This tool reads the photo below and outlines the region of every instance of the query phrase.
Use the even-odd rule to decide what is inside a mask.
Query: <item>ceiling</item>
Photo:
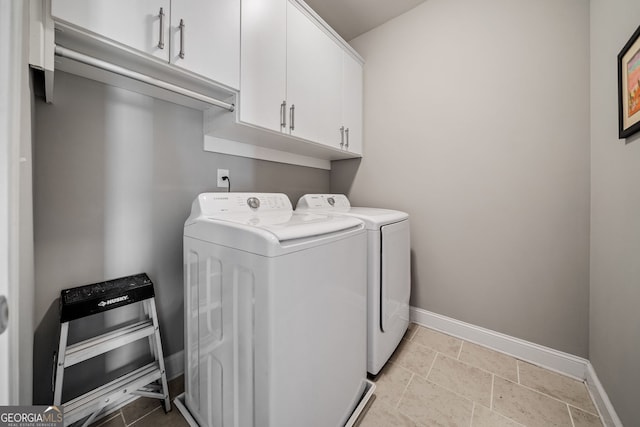
[[[425,1],[426,0],[306,0],[307,4],[319,15],[338,33],[346,40],[349,41],[356,37],[409,10]]]

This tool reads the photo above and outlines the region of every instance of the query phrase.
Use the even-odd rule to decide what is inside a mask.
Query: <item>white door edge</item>
[[[18,321],[19,294],[18,275],[19,265],[17,254],[19,234],[15,223],[19,201],[19,155],[21,131],[21,89],[22,67],[26,65],[22,59],[23,41],[23,12],[25,7],[23,2],[0,2],[0,68],[0,295],[6,295],[9,317],[6,331],[0,337],[0,379],[0,405],[17,405],[19,401],[19,363],[20,331]]]

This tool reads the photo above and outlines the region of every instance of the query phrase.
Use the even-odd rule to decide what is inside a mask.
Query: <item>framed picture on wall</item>
[[[627,138],[640,130],[640,28],[639,26],[624,47],[618,55],[618,89],[619,111],[619,139]]]

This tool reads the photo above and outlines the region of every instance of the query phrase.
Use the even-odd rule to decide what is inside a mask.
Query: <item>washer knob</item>
[[[254,197],[251,197],[247,199],[247,205],[252,209],[258,209],[260,206],[260,201],[258,198]]]
[[[329,204],[329,205],[333,207],[335,204],[335,199],[333,197],[329,197],[327,200]]]

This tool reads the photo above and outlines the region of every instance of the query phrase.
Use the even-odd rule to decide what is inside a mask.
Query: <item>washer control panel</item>
[[[199,195],[195,203],[198,203],[200,211],[205,216],[222,213],[245,213],[272,212],[290,212],[293,210],[290,200],[285,194],[279,193],[235,193],[204,193]]]
[[[252,209],[258,209],[260,206],[260,199],[256,197],[249,197],[247,200],[247,205]]]

